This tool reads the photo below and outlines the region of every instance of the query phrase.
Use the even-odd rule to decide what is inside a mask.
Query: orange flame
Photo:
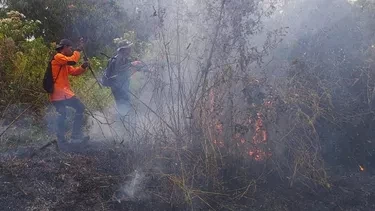
[[[224,143],[225,142],[221,141],[214,140],[213,143],[218,146],[222,148],[223,146],[224,148]]]
[[[270,155],[268,154],[262,150],[260,149],[256,149],[254,150],[249,150],[248,154],[252,157],[257,161],[259,161],[263,160],[268,156]]]
[[[263,120],[261,114],[262,113],[258,113],[257,115],[257,119],[255,123],[255,135],[253,136],[253,140],[254,144],[259,144],[267,142],[267,132],[265,128],[264,129]]]
[[[215,127],[217,131],[219,134],[223,133],[223,123],[219,121],[217,122]]]
[[[245,133],[236,132],[232,137],[238,147],[244,149],[246,154],[252,159],[256,161],[262,161],[268,158],[272,155],[269,148],[266,148],[268,137],[266,126],[264,124],[264,116],[262,112],[258,112],[255,118],[250,117],[245,120],[245,123],[241,123],[239,124],[247,128],[253,126],[254,133],[251,139],[247,140]],[[215,135],[213,142],[216,146],[221,148],[225,147],[224,141],[222,136],[224,132],[224,123],[217,119],[213,126],[213,128]],[[212,88],[209,93],[209,99],[208,103],[210,112],[212,112],[216,109],[214,108],[215,102],[215,93]],[[268,109],[274,106],[272,100],[267,100],[269,101],[264,102],[263,106]]]

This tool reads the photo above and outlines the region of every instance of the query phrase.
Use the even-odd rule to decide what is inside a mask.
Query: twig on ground
[[[26,111],[30,109],[33,105],[30,105],[30,106],[25,109],[25,110],[20,113],[22,114],[20,114],[10,123],[0,135],[1,138],[5,133],[14,123],[18,121],[18,120]]]

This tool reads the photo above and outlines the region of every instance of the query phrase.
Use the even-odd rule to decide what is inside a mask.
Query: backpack
[[[106,69],[103,72],[102,78],[101,80],[101,84],[106,87],[111,87],[113,86],[117,76],[118,76],[116,72],[116,62],[117,56],[114,56],[108,61]],[[123,66],[120,67],[122,68],[130,68],[132,65],[131,60],[127,60],[130,61]]]
[[[53,78],[52,69],[52,65],[51,63],[53,60],[54,59],[50,60],[48,64],[44,75],[43,82],[43,87],[46,92],[50,94],[52,94],[54,90],[54,84],[55,82]],[[57,76],[56,79],[56,81],[60,73],[62,67],[61,65]]]
[[[113,57],[108,61],[106,69],[103,72],[102,80],[101,81],[102,85],[107,87],[111,87],[112,83],[112,77],[113,73],[115,70],[115,65],[116,57]]]

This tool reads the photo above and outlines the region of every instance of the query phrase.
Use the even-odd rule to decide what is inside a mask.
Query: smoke
[[[133,174],[133,179],[132,179],[126,183],[125,184],[123,188],[122,188],[124,195],[131,199],[135,199],[136,197],[137,192],[140,190],[140,185],[141,185],[144,178],[144,174],[142,172],[138,172],[136,169]]]
[[[115,104],[113,104],[102,112],[98,111],[94,112],[89,118],[89,129],[88,133],[93,140],[102,141],[104,140],[109,141],[113,141],[120,142],[126,138],[125,122],[123,116],[127,115],[130,108],[126,108],[119,112]]]
[[[105,141],[119,143],[127,142],[139,139],[144,135],[144,131],[153,127],[157,120],[150,110],[156,110],[155,106],[150,102],[151,92],[144,91],[134,96],[132,96],[129,104],[117,105],[115,102],[103,111],[97,111],[89,116],[89,128],[88,133],[95,141]]]
[[[145,175],[142,171],[136,170],[130,175],[130,177],[122,186],[116,195],[116,198],[118,202],[125,201],[137,201],[146,199],[147,197],[144,190],[145,190],[145,185],[146,179]]]
[[[100,112],[95,114],[104,124],[98,123],[97,119],[91,119],[95,123],[89,132],[99,139],[126,141],[135,140],[134,133],[140,130],[140,134],[151,131],[149,128],[157,129],[161,124],[160,117],[171,125],[183,128],[184,123],[175,117],[180,114],[183,118],[191,114],[181,114],[190,102],[181,100],[179,94],[188,96],[198,83],[199,74],[206,65],[216,25],[219,7],[214,7],[216,12],[212,16],[207,18],[206,3],[198,1],[176,1],[168,3],[154,0],[144,1],[124,1],[123,6],[134,15],[140,15],[139,22],[147,22],[145,29],[142,24],[137,24],[137,33],[148,33],[151,46],[145,58],[158,64],[155,76],[160,83],[152,83],[148,85],[159,85],[146,90],[156,90],[152,92],[141,92],[138,99],[134,99],[132,108],[127,107],[123,109],[114,107],[107,109],[110,114],[109,122]],[[364,43],[361,36],[348,36],[354,31],[358,34],[368,34],[364,28],[355,21],[352,5],[345,0],[286,0],[279,3],[273,15],[264,18],[264,31],[256,35],[244,36],[249,46],[262,46],[268,32],[284,27],[288,27],[287,34],[282,37],[283,41],[265,57],[265,64],[270,61],[269,65],[265,67],[266,77],[270,79],[274,78],[282,80],[289,67],[291,60],[298,57],[316,64],[326,63],[332,66],[324,66],[333,74],[337,74],[336,70],[345,68],[348,64],[336,65],[337,61],[347,61],[355,43],[359,42]],[[222,69],[221,64],[233,63],[238,62],[232,56],[233,52],[222,47],[232,35],[229,27],[223,27],[219,35],[218,45],[214,51],[213,65],[209,74],[214,74]],[[136,111],[132,122],[125,120],[125,124],[116,117],[117,113],[116,109],[120,109],[120,113],[127,113],[128,109]],[[262,68],[255,67],[246,69],[251,76]],[[157,117],[139,101],[140,100],[152,109],[158,113]],[[230,25],[230,14],[225,13],[226,23]],[[158,16],[152,16],[155,7]],[[228,45],[230,49],[236,50],[234,45]],[[135,192],[130,191],[125,194],[131,195]]]

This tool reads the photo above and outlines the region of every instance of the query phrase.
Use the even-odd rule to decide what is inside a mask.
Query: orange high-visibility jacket
[[[70,58],[60,53],[57,53],[51,63],[52,65],[52,73],[54,81],[55,80],[53,93],[49,97],[50,101],[57,101],[69,99],[75,95],[71,89],[68,77],[69,74],[75,76],[82,74],[86,70],[81,67],[73,67],[72,65],[76,65],[80,58],[80,54],[78,51],[74,51],[73,55]]]

